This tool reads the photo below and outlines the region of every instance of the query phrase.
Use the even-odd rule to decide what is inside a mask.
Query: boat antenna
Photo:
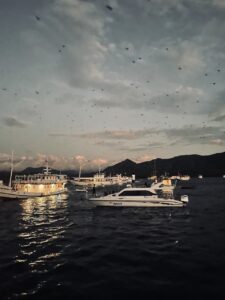
[[[156,159],[154,159],[154,176],[158,176],[156,174]]]
[[[49,169],[48,158],[44,161],[46,162],[46,166],[44,170],[44,174],[48,175],[49,173]]]
[[[13,168],[13,157],[14,153],[12,150],[11,157],[11,164],[10,177],[9,182],[9,186],[10,188],[12,184],[12,180]]]

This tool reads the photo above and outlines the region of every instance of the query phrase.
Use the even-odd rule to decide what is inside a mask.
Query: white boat
[[[110,182],[106,182],[104,174],[100,174],[98,173],[91,177],[74,177],[72,181],[71,179],[71,183],[72,183],[77,186],[87,187],[100,186],[108,185],[109,183]]]
[[[10,178],[8,186],[4,185],[2,181],[0,183],[0,198],[13,199],[22,199],[45,196],[58,195],[66,192],[68,188],[64,188],[67,181],[66,175],[56,174],[51,174],[50,170],[48,166],[48,161],[45,169],[43,174],[25,175],[16,175],[14,181],[12,181],[13,167],[13,154],[12,152],[11,165]]]
[[[91,198],[87,199],[96,206],[103,206],[126,207],[183,207],[188,201],[188,196],[186,195],[181,196],[181,200],[176,200],[173,198],[169,198],[161,197],[155,193],[153,191],[151,188],[125,188],[119,192],[105,196]]]
[[[198,178],[201,179],[204,177],[202,175],[198,175]]]
[[[105,176],[105,174],[103,173],[98,173],[91,177],[74,177],[72,181],[70,182],[77,186],[90,187],[88,188],[94,187],[116,185],[121,185],[125,184],[130,183],[132,182],[132,178],[127,176],[122,176],[121,174],[113,176]]]
[[[33,196],[35,195],[28,194],[24,192],[22,192],[15,190],[11,187],[3,184],[2,180],[0,183],[0,198],[5,199],[25,199]],[[38,196],[40,196],[39,194]]]
[[[27,194],[27,193],[16,190],[12,187],[12,183],[13,165],[13,153],[12,151],[11,160],[11,164],[10,177],[8,186],[4,184],[2,180],[0,182],[0,198],[3,199],[25,199],[29,197]]]
[[[58,174],[51,174],[50,170],[47,162],[46,168],[45,168],[43,173],[31,175],[17,175],[16,174],[15,179],[12,183],[12,186],[13,190],[14,190],[29,196],[30,197],[37,197],[55,195],[62,194],[66,192],[67,192],[67,188],[65,186],[67,182],[67,177],[66,175]]]
[[[158,182],[157,181],[153,182],[150,188],[153,193],[163,192],[161,193],[165,194],[169,194],[173,195],[173,192],[176,186],[176,181],[175,184],[173,184],[171,179],[169,178],[164,178],[162,181]]]
[[[88,189],[84,187],[82,188],[83,187],[79,188],[76,188],[75,191],[81,193],[85,192],[86,194],[88,191]]]
[[[176,176],[171,176],[171,179],[176,179],[184,181],[186,181],[190,180],[191,177],[188,175],[178,175]]]

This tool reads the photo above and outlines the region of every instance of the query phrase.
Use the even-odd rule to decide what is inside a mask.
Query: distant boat
[[[25,199],[31,196],[29,195],[28,197],[27,193],[23,192],[17,190],[12,187],[12,183],[13,167],[13,153],[12,151],[11,160],[11,164],[10,175],[9,184],[8,186],[4,184],[3,185],[3,181],[0,181],[0,198],[5,199]]]
[[[151,188],[125,188],[119,192],[105,196],[91,198],[87,199],[96,206],[102,206],[125,207],[183,207],[188,201],[188,195],[182,195],[179,201],[173,198],[165,198],[160,196],[153,192]]]
[[[88,189],[84,187],[82,188],[83,187],[79,188],[76,188],[75,191],[77,192],[81,192],[81,193],[85,192],[86,194],[88,191]]]
[[[132,182],[132,178],[127,176],[122,176],[121,174],[113,176],[105,176],[105,174],[103,173],[98,173],[91,177],[76,177],[70,182],[77,186],[89,187],[90,188],[95,186],[96,187],[101,186],[120,185],[126,184]]]
[[[171,176],[171,179],[174,179],[186,181],[190,180],[191,177],[188,175],[176,175],[178,176],[174,175],[176,176]]]
[[[23,199],[37,197],[47,196],[54,195],[58,195],[66,192],[68,190],[64,187],[67,181],[66,175],[56,174],[51,174],[47,164],[46,168],[43,174],[25,175],[16,175],[14,181],[12,181],[13,167],[13,154],[12,152],[9,186],[4,185],[2,181],[0,183],[0,198],[15,199]]]
[[[173,184],[171,179],[169,178],[165,178],[159,182],[153,182],[150,188],[153,193],[156,192],[160,192],[164,194],[171,195],[173,195],[174,187],[175,189],[176,184]]]
[[[180,176],[179,176],[176,178],[184,181],[190,180],[190,176],[188,175],[182,175]]]
[[[198,178],[201,179],[203,178],[203,175],[198,175]]]

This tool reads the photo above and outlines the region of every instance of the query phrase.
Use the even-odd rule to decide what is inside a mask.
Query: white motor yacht
[[[162,197],[153,192],[152,188],[125,188],[119,192],[105,196],[90,198],[88,200],[96,206],[105,206],[128,207],[183,207],[188,201],[188,195],[182,195],[180,200],[176,200],[172,197],[170,198]]]

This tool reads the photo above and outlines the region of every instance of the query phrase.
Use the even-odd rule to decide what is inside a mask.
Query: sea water
[[[206,297],[225,297],[225,178],[219,178],[191,179],[189,189],[177,189],[177,194],[188,194],[189,202],[185,208],[96,208],[90,205],[85,198],[85,194],[77,193],[71,187],[68,197],[53,197],[22,200],[0,201],[0,285],[1,299],[77,299],[81,298],[114,299],[118,297],[130,297],[154,299],[164,298],[189,299],[202,299]]]

